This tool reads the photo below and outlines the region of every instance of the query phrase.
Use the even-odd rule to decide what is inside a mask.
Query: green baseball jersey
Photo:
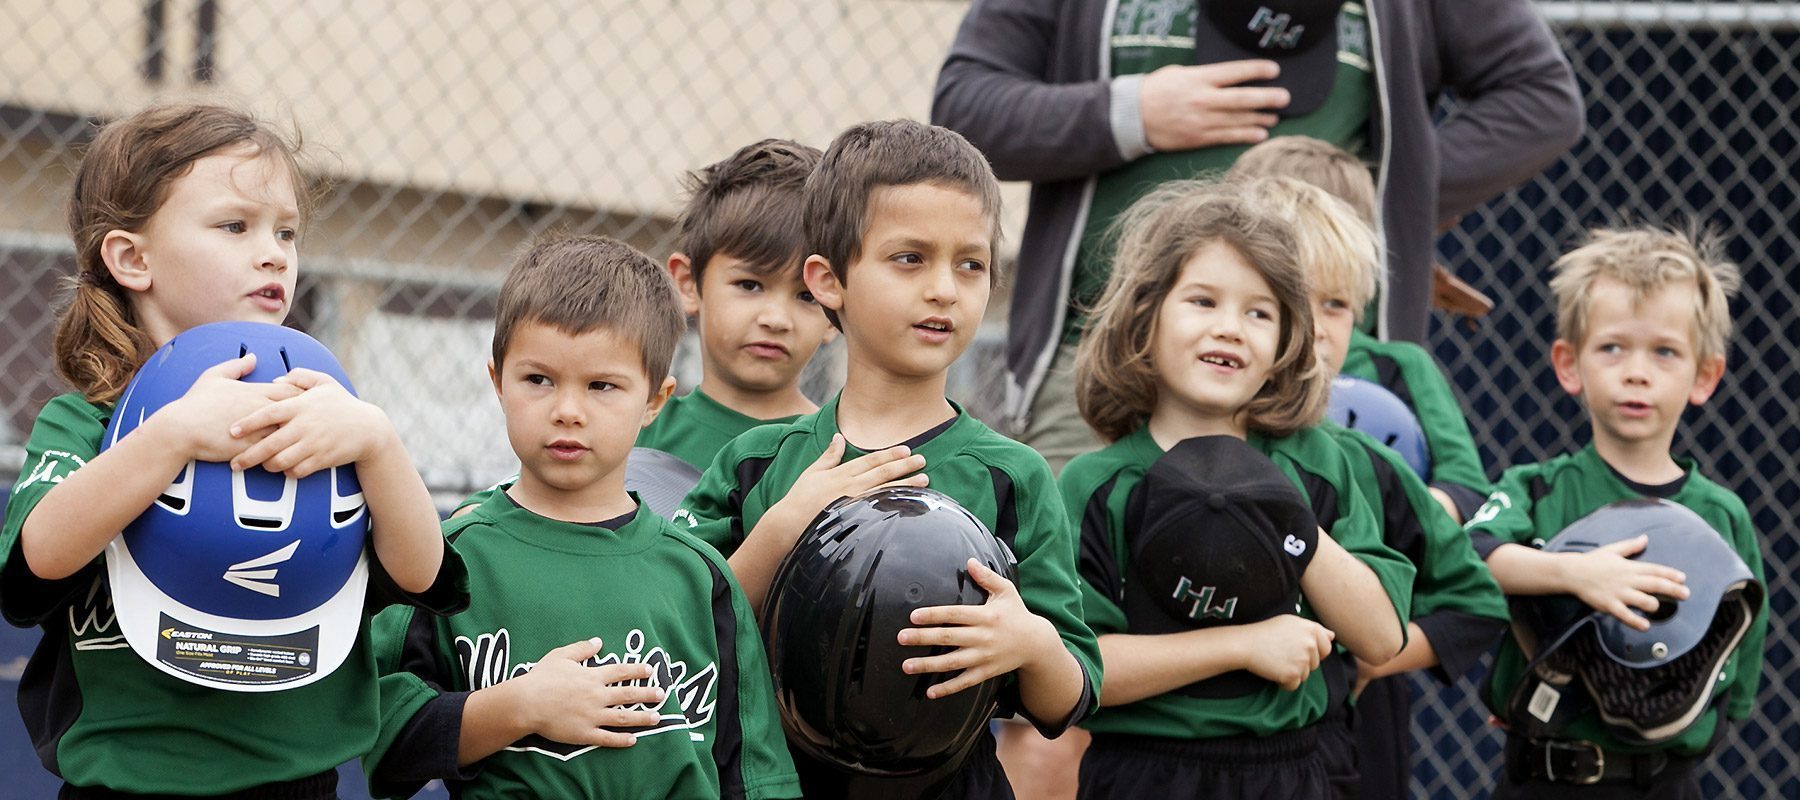
[[[187,683],[151,667],[130,649],[116,623],[102,556],[65,580],[38,579],[24,563],[19,537],[25,518],[54,486],[95,457],[111,411],[72,393],[55,397],[40,413],[28,443],[24,470],[12,493],[0,535],[0,610],[14,626],[38,625],[44,634],[20,687],[20,706],[45,766],[70,784],[137,793],[215,795],[314,775],[361,756],[375,743],[380,726],[376,673],[366,618],[347,660],[330,675],[312,684],[280,691],[253,693],[222,691]],[[438,611],[453,611],[467,602],[465,578],[457,554],[447,548],[438,581],[426,594],[412,599]],[[371,557],[371,606],[383,580],[378,561]]]
[[[548,651],[585,638],[600,637],[603,650],[587,664],[645,663],[653,666],[653,684],[667,690],[660,707],[642,706],[662,715],[656,726],[635,730],[638,742],[629,749],[568,745],[533,734],[484,759],[472,779],[451,781],[462,798],[559,797],[799,798],[799,781],[782,737],[766,658],[750,607],[725,562],[714,550],[643,507],[619,529],[545,519],[498,492],[470,514],[445,522],[445,535],[466,556],[474,601],[466,611],[447,617],[426,617],[398,607],[376,617],[374,634],[384,710],[383,737],[366,760],[378,791],[386,791],[379,766],[408,720],[442,692],[478,691],[524,674]]]
[[[744,432],[761,425],[782,424],[793,421],[797,415],[764,420],[746,415],[724,406],[697,388],[688,394],[671,398],[652,423],[641,431],[635,445],[667,452],[703,471],[727,443]],[[500,483],[472,495],[458,505],[458,509],[481,505],[498,492],[510,487],[517,479],[517,474]]]
[[[1130,626],[1123,609],[1131,541],[1136,532],[1125,528],[1126,506],[1146,472],[1165,452],[1143,427],[1107,447],[1073,459],[1058,479],[1066,505],[1080,521],[1080,567],[1085,618],[1097,634],[1128,633]],[[1414,571],[1409,562],[1381,542],[1378,523],[1352,477],[1350,462],[1335,440],[1321,431],[1305,430],[1289,437],[1271,438],[1253,434],[1248,441],[1267,456],[1299,487],[1322,527],[1342,546],[1374,571],[1398,612],[1397,624],[1405,619]],[[1329,699],[1324,673],[1316,670],[1296,691],[1286,691],[1272,683],[1248,695],[1234,698],[1201,698],[1175,691],[1129,704],[1099,709],[1083,727],[1097,732],[1194,739],[1267,734],[1311,726],[1324,716]],[[1299,613],[1313,620],[1317,598],[1303,599]]]
[[[1484,557],[1504,543],[1540,548],[1569,524],[1612,502],[1645,496],[1640,489],[1627,484],[1591,447],[1541,463],[1516,466],[1506,471],[1490,498],[1466,526],[1478,550]],[[1720,533],[1759,579],[1764,573],[1763,557],[1745,505],[1735,494],[1700,474],[1693,462],[1685,462],[1686,474],[1676,491],[1664,498],[1693,510]],[[1731,719],[1744,720],[1752,710],[1761,672],[1762,654],[1767,625],[1767,600],[1726,664],[1716,691],[1727,698],[1723,709]],[[1574,719],[1562,733],[1565,738],[1592,741],[1607,751],[1636,752],[1663,750],[1682,756],[1701,755],[1719,723],[1717,706],[1709,709],[1678,737],[1655,748],[1629,746],[1612,735],[1593,710]],[[1504,639],[1489,677],[1487,697],[1490,707],[1504,715],[1510,694],[1521,679],[1528,660],[1512,636]]]
[[[797,415],[770,419],[757,419],[727,407],[697,388],[688,394],[671,398],[653,422],[641,432],[637,440],[637,446],[656,449],[673,454],[699,469],[704,470],[730,441],[750,429],[767,424],[783,424],[796,420]]]
[[[1353,333],[1341,373],[1375,382],[1394,393],[1414,412],[1424,432],[1431,463],[1427,484],[1448,493],[1466,521],[1480,505],[1491,488],[1461,405],[1432,355],[1417,344],[1401,341],[1381,341],[1359,330]]]
[[[931,487],[954,498],[1011,548],[1018,560],[1017,586],[1028,609],[1051,623],[1084,672],[1086,689],[1070,720],[1032,721],[1052,736],[1086,715],[1098,694],[1102,670],[1097,643],[1081,616],[1081,595],[1075,570],[1076,538],[1044,459],[1031,449],[997,433],[956,406],[956,417],[928,440],[909,442],[913,452],[924,457]],[[824,452],[837,432],[837,398],[816,412],[783,426],[761,426],[737,438],[721,452],[676,514],[677,523],[691,526],[695,534],[724,553],[732,554],[769,508],[786,494],[800,475]],[[1009,675],[1003,703],[1017,711],[1016,690]],[[844,457],[847,461],[865,454],[850,443]]]
[[[1383,541],[1416,567],[1411,604],[1412,621],[1424,632],[1440,662],[1430,670],[1442,683],[1452,683],[1492,647],[1510,617],[1503,594],[1485,564],[1472,547],[1466,534],[1432,497],[1424,483],[1397,453],[1366,435],[1328,421],[1318,427],[1334,436],[1349,456],[1353,476],[1381,526]]]

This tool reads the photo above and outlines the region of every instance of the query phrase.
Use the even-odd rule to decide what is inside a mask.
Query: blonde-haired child
[[[1540,547],[1569,524],[1615,501],[1652,496],[1685,506],[1711,525],[1759,579],[1764,572],[1757,534],[1741,499],[1669,452],[1684,409],[1708,401],[1723,376],[1731,322],[1728,302],[1739,286],[1739,272],[1691,235],[1650,228],[1596,231],[1589,242],[1558,259],[1551,288],[1557,303],[1557,337],[1550,355],[1560,385],[1586,407],[1593,441],[1577,452],[1507,469],[1489,500],[1467,525],[1472,540],[1507,595],[1569,594],[1641,631],[1663,603],[1687,600],[1686,574],[1674,567],[1637,560],[1649,541],[1644,535],[1582,552],[1545,553]],[[1527,720],[1509,719],[1508,698],[1525,677],[1527,656],[1514,636],[1504,639],[1489,677],[1486,696],[1509,730],[1497,798],[1618,797],[1699,798],[1698,769],[1732,720],[1745,720],[1754,708],[1768,615],[1766,600],[1717,678],[1714,701],[1674,738],[1648,746],[1620,733],[1590,707],[1541,737],[1517,731]]]
[[[1327,420],[1318,426],[1338,439],[1348,453],[1359,488],[1380,522],[1383,541],[1415,566],[1407,644],[1399,656],[1381,665],[1357,664],[1337,653],[1324,666],[1336,691],[1352,684],[1356,727],[1353,736],[1349,726],[1350,703],[1335,704],[1320,727],[1333,784],[1352,789],[1347,795],[1370,798],[1403,797],[1408,793],[1411,767],[1411,691],[1401,673],[1426,669],[1443,684],[1455,683],[1499,639],[1509,616],[1502,594],[1459,526],[1433,498],[1422,480],[1395,451],[1364,434]],[[1336,377],[1344,362],[1360,299],[1371,295],[1380,269],[1376,236],[1350,206],[1317,186],[1289,177],[1251,179],[1248,190],[1294,226],[1299,262],[1310,280],[1315,340],[1328,377]]]
[[[1335,333],[1322,349],[1336,361],[1338,372],[1380,384],[1404,401],[1420,422],[1430,457],[1430,471],[1425,478],[1433,496],[1460,524],[1478,507],[1491,487],[1463,410],[1435,358],[1425,348],[1407,341],[1382,341],[1369,333],[1368,325],[1381,283],[1379,261],[1375,270],[1345,281],[1349,274],[1339,269],[1326,273],[1335,309],[1326,321]],[[1227,173],[1231,181],[1284,176],[1320,187],[1344,202],[1371,231],[1376,230],[1375,185],[1370,173],[1354,156],[1324,141],[1302,136],[1277,137],[1249,149]]]

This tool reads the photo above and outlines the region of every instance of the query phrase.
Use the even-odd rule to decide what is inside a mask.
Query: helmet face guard
[[[810,757],[850,774],[893,778],[946,771],[961,762],[984,732],[998,705],[999,678],[944,698],[927,699],[926,689],[953,676],[943,673],[908,675],[901,670],[903,659],[947,653],[947,648],[903,647],[896,642],[899,629],[911,627],[910,612],[919,607],[984,603],[987,595],[966,572],[966,561],[973,557],[1009,580],[1016,580],[1016,563],[1009,549],[954,500],[929,488],[891,487],[835,502],[822,511],[781,564],[773,581],[763,623],[781,720],[791,746]]]
[[[1431,465],[1428,443],[1417,416],[1397,395],[1377,383],[1352,376],[1341,375],[1333,379],[1327,414],[1327,418],[1340,425],[1365,434],[1399,454],[1416,475],[1423,480],[1429,480]]]
[[[109,544],[105,554],[116,617],[130,647],[155,668],[190,683],[239,692],[276,691],[309,684],[328,675],[344,660],[359,630],[367,572],[363,548],[370,521],[353,465],[337,466],[297,480],[259,468],[238,472],[225,463],[190,462],[157,499]],[[337,360],[319,343],[297,330],[264,323],[228,322],[197,326],[175,337],[151,356],[126,388],[109,421],[100,447],[104,452],[164,406],[184,395],[204,370],[245,354],[257,355],[256,367],[244,382],[270,382],[300,367],[324,372],[353,392]]]
[[[1688,576],[1689,600],[1659,598],[1660,608],[1648,616],[1650,630],[1640,632],[1607,613],[1595,611],[1568,594],[1519,598],[1514,601],[1514,629],[1531,662],[1526,675],[1509,700],[1509,719],[1529,735],[1550,735],[1590,705],[1621,738],[1637,744],[1657,744],[1677,737],[1701,717],[1710,705],[1727,660],[1748,631],[1763,602],[1765,587],[1717,531],[1691,510],[1666,500],[1638,499],[1613,503],[1575,522],[1544,546],[1546,552],[1579,553],[1642,535],[1650,537],[1638,559],[1679,568]],[[1582,691],[1568,692],[1577,681]]]

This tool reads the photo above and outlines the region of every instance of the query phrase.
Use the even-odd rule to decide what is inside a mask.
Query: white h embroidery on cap
[[[1283,49],[1293,49],[1298,45],[1298,41],[1305,29],[1305,25],[1291,25],[1291,15],[1283,13],[1278,14],[1265,6],[1259,8],[1247,26],[1249,30],[1262,33],[1258,46],[1264,48],[1277,47]]]

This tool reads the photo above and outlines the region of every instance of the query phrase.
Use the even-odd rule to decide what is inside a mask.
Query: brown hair
[[[1232,180],[1266,177],[1290,177],[1321,188],[1348,204],[1367,226],[1375,227],[1377,220],[1376,188],[1369,168],[1348,152],[1327,142],[1308,136],[1279,136],[1265,141],[1244,152],[1234,163],[1226,175]]]
[[[101,127],[79,166],[68,207],[68,223],[75,247],[76,274],[62,283],[67,299],[56,324],[52,348],[58,374],[89,401],[100,404],[115,402],[126,384],[154,350],[154,343],[138,323],[129,292],[115,281],[102,258],[102,242],[112,230],[139,231],[166,200],[174,182],[189,172],[194,162],[229,148],[247,144],[262,155],[275,158],[291,172],[304,227],[314,204],[299,161],[299,135],[280,132],[243,110],[214,104],[162,104]]]
[[[1557,337],[1580,347],[1587,336],[1589,303],[1595,281],[1605,277],[1624,283],[1632,292],[1634,303],[1640,303],[1649,295],[1670,285],[1693,285],[1696,291],[1692,334],[1700,361],[1724,353],[1732,329],[1728,302],[1738,291],[1741,281],[1737,265],[1724,260],[1713,237],[1696,231],[1682,232],[1646,226],[1626,229],[1597,229],[1590,232],[1588,242],[1562,256],[1551,266],[1556,276],[1549,282],[1557,307],[1556,323]]]
[[[1380,274],[1379,246],[1374,232],[1345,203],[1318,186],[1294,178],[1275,176],[1244,181],[1247,190],[1273,213],[1291,222],[1296,241],[1296,255],[1314,290],[1343,293],[1357,319],[1361,319],[1366,307],[1377,293]]]
[[[839,135],[830,145],[805,185],[804,228],[808,252],[824,257],[840,283],[847,283],[847,266],[861,254],[862,241],[868,230],[870,201],[877,188],[933,184],[964,191],[979,200],[991,223],[991,242],[996,254],[1000,246],[1000,185],[985,157],[958,132],[906,119],[856,124]],[[1000,279],[998,264],[992,264],[989,273],[996,282]],[[826,308],[827,315],[836,322],[835,315]]]
[[[1233,247],[1268,283],[1279,305],[1281,333],[1268,381],[1247,406],[1249,428],[1269,435],[1285,436],[1318,422],[1324,411],[1329,383],[1314,353],[1308,283],[1295,255],[1295,237],[1289,223],[1263,206],[1241,185],[1190,180],[1165,183],[1130,207],[1115,225],[1117,244],[1107,288],[1091,314],[1077,353],[1075,396],[1084,419],[1107,441],[1117,441],[1146,423],[1157,402],[1156,366],[1150,362],[1159,309],[1187,261],[1205,246],[1219,241]]]
[[[522,323],[537,322],[575,336],[602,328],[637,342],[652,394],[668,375],[675,350],[686,324],[671,275],[647,256],[619,241],[601,236],[585,235],[538,240],[514,260],[503,283],[498,300],[492,356],[496,373],[501,372],[512,335]]]
[[[689,257],[696,287],[700,287],[704,270],[714,254],[723,253],[744,260],[752,271],[765,276],[788,270],[798,273],[805,256],[801,222],[802,190],[807,178],[823,156],[818,149],[785,139],[766,139],[739,149],[725,159],[684,176],[684,187],[690,197],[679,218],[677,249]]]

